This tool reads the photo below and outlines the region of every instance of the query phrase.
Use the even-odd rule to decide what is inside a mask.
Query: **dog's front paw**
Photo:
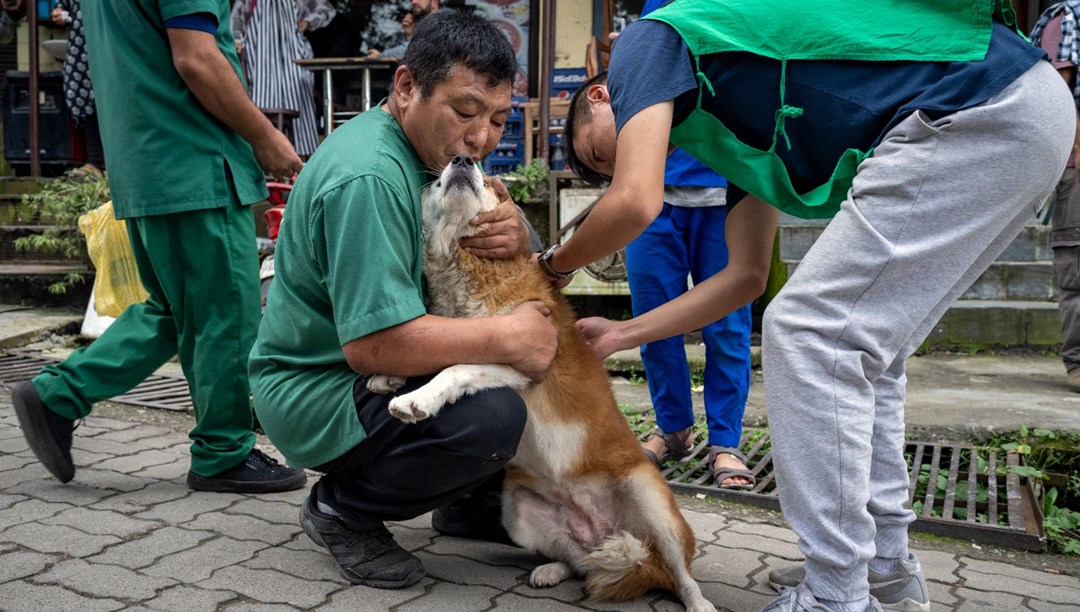
[[[567,564],[560,562],[553,562],[536,567],[531,573],[529,580],[530,585],[535,588],[548,587],[557,585],[568,578],[573,574],[573,570]]]
[[[367,388],[374,393],[382,394],[386,394],[394,392],[401,388],[407,380],[403,377],[376,374],[371,376],[367,382]]]
[[[396,418],[406,423],[415,423],[433,416],[438,412],[438,407],[432,405],[431,401],[416,392],[414,392],[392,399],[389,404],[389,411]]]

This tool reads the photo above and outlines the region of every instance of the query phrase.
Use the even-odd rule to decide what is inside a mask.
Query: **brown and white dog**
[[[513,541],[554,561],[534,568],[529,581],[533,587],[554,586],[576,573],[585,574],[588,593],[593,599],[617,601],[637,598],[654,587],[673,591],[691,612],[714,611],[688,569],[695,552],[695,538],[660,473],[646,458],[624,416],[620,413],[605,370],[576,329],[572,309],[541,272],[524,257],[506,260],[481,259],[459,248],[457,240],[480,230],[468,222],[478,213],[494,209],[498,200],[471,159],[456,158],[423,194],[424,264],[433,315],[460,317],[498,316],[529,300],[542,300],[551,311],[551,320],[560,331],[556,359],[544,382],[536,384],[508,365],[458,365],[447,368],[421,388],[390,401],[390,412],[407,423],[434,417],[442,407],[469,393],[496,387],[516,388],[528,407],[528,420],[516,455],[507,466],[503,497],[503,522]],[[404,379],[375,375],[368,384],[374,391],[387,392],[399,389]]]

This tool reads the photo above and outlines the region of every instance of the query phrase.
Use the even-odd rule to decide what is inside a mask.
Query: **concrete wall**
[[[555,61],[554,66],[558,68],[571,67],[583,67],[585,63],[585,53],[586,47],[592,35],[593,19],[593,9],[592,2],[558,2],[556,13],[556,21],[555,34],[556,38]]]
[[[26,20],[20,20],[17,25],[17,38],[18,44],[17,55],[18,71],[29,71],[29,27]],[[47,54],[43,49],[39,48],[39,71],[44,72],[61,70],[62,64]],[[67,29],[39,26],[39,42],[52,39],[66,39],[68,33]]]

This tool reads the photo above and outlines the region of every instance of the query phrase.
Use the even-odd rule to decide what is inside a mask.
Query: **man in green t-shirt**
[[[454,513],[446,506],[471,491],[478,504],[496,498],[503,465],[513,457],[527,418],[523,401],[512,389],[497,389],[465,397],[433,419],[404,424],[388,414],[389,395],[370,393],[365,382],[374,373],[409,377],[402,393],[419,387],[445,366],[463,363],[508,363],[534,379],[542,379],[553,360],[558,337],[540,302],[527,303],[501,317],[453,320],[426,314],[422,273],[421,189],[458,154],[477,160],[495,148],[510,110],[511,84],[518,67],[507,39],[481,16],[445,10],[420,22],[394,79],[389,99],[334,131],[310,159],[293,189],[276,247],[276,274],[250,363],[254,405],[265,432],[291,463],[324,473],[301,508],[300,523],[311,539],[329,550],[350,582],[382,588],[402,588],[425,576],[421,562],[396,544],[383,521],[409,519],[438,508],[432,523],[444,533],[499,538],[498,505],[489,506],[487,531],[470,530],[469,511]],[[528,253],[528,233],[507,196],[497,209],[475,221],[492,223],[485,236],[461,245],[483,256],[506,257]],[[477,487],[496,494],[478,496]]]
[[[276,176],[291,176],[303,166],[290,143],[248,99],[244,89],[229,24],[228,0],[114,0],[83,4],[85,35],[116,217],[126,220],[141,281],[150,295],[144,303],[130,306],[92,345],[13,389],[13,403],[30,448],[56,478],[67,483],[75,474],[70,451],[75,420],[88,415],[94,402],[126,393],[178,352],[196,410],[188,485],[195,490],[260,493],[300,488],[307,480],[302,470],[281,465],[255,448],[246,364],[260,317],[258,275],[253,216],[247,205],[267,197],[263,170]]]

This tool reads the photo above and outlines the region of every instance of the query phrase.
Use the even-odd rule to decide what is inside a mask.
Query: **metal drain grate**
[[[181,376],[154,374],[127,393],[113,398],[109,401],[142,407],[155,408],[176,411],[192,411],[193,407],[186,379]],[[0,381],[10,387],[15,383],[31,379],[46,365],[60,363],[59,359],[30,354],[19,351],[0,351]]]
[[[1046,541],[1041,510],[1030,484],[1007,469],[1022,466],[1022,455],[975,448],[969,445],[908,442],[905,452],[910,473],[909,500],[918,515],[911,531],[934,534],[986,544],[1032,551],[1046,551]],[[740,447],[747,456],[747,464],[757,479],[757,485],[751,490],[720,489],[713,482],[708,466],[708,445],[705,440],[697,444],[689,456],[680,461],[665,463],[661,473],[675,491],[690,494],[702,494],[731,502],[744,503],[776,510],[780,510],[769,437],[758,433],[744,434]],[[639,436],[643,442],[651,433]],[[997,473],[1004,465],[1005,474]]]

